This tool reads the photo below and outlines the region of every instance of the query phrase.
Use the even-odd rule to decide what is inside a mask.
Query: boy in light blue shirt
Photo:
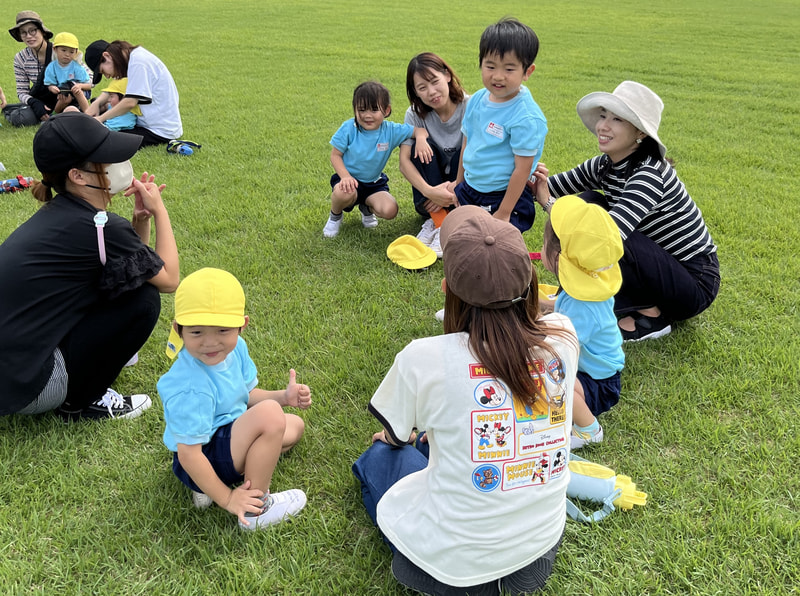
[[[482,81],[485,86],[470,98],[462,124],[463,143],[458,177],[452,186],[460,204],[472,204],[482,207],[501,220],[508,221],[522,232],[531,228],[535,215],[535,201],[526,183],[541,156],[547,129],[546,119],[523,82],[528,80],[535,68],[534,61],[538,53],[539,42],[535,33],[527,26],[515,19],[508,18],[489,26],[481,36],[479,54]]]
[[[79,52],[79,44],[76,36],[67,32],[61,32],[54,37],[53,42],[54,59],[48,64],[44,74],[44,83],[48,88],[50,92],[59,96],[53,113],[59,113],[68,106],[75,104],[84,112],[89,105],[84,92],[91,90],[92,86],[88,74],[83,66],[78,62]]]
[[[269,391],[258,388],[257,370],[239,333],[250,321],[244,313],[245,299],[241,285],[232,274],[218,269],[204,268],[186,277],[178,287],[175,298],[175,318],[167,350],[168,356],[178,358],[170,369],[156,384],[164,407],[165,429],[163,439],[168,449],[173,452],[173,472],[193,493],[193,502],[198,507],[207,507],[213,502],[238,517],[240,528],[254,530],[278,523],[298,513],[307,504],[303,490],[292,489],[277,493],[270,493],[271,479],[280,455],[298,442],[305,429],[301,417],[283,412],[285,406],[308,408],[312,402],[309,386],[296,383],[295,371],[290,369],[287,389]]]

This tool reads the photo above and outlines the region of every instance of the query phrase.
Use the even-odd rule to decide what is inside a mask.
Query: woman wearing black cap
[[[43,74],[52,58],[52,44],[49,40],[53,37],[53,33],[44,25],[39,15],[33,11],[22,11],[17,14],[14,27],[7,30],[16,41],[23,43],[27,46],[15,55],[13,63],[18,97],[20,104],[9,105],[4,111],[9,121],[16,126],[34,125],[48,118],[57,101],[57,96],[49,92],[43,83]]]
[[[115,106],[100,115],[97,101],[86,111],[101,122],[126,113],[138,105],[142,114],[137,120],[137,126],[130,131],[143,137],[142,146],[165,144],[182,136],[183,132],[179,108],[179,95],[172,76],[162,61],[143,47],[133,45],[126,41],[117,40],[110,43],[103,40],[97,40],[87,47],[85,57],[86,63],[94,72],[93,84],[98,84],[102,75],[117,79],[128,77],[125,97]]]
[[[0,415],[15,413],[34,414],[52,410],[66,418],[136,417],[152,404],[146,395],[122,396],[108,388],[129,359],[141,348],[157,322],[160,311],[160,292],[174,292],[179,280],[178,255],[169,217],[161,198],[161,189],[146,173],[136,180],[129,160],[141,143],[140,136],[110,131],[94,119],[76,111],[53,116],[38,129],[33,142],[34,159],[43,179],[32,187],[33,196],[45,204],[0,245],[0,355]],[[106,210],[113,195],[122,191],[135,197],[132,222]],[[155,251],[148,246],[152,220],[156,230]]]

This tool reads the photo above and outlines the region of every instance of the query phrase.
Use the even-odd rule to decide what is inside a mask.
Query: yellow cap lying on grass
[[[387,257],[393,262],[401,267],[410,270],[424,269],[434,263],[437,259],[436,253],[414,236],[410,235],[403,235],[391,243],[387,248]]]
[[[243,327],[245,323],[245,295],[240,283],[232,274],[223,270],[212,268],[203,268],[187,276],[180,284],[175,295],[175,322],[182,326],[207,326],[236,328]],[[174,358],[183,346],[183,342],[174,327],[171,331],[166,350],[167,357]]]

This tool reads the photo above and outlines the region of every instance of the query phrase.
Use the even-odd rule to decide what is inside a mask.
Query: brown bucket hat
[[[44,39],[50,40],[53,36],[53,32],[46,27],[44,25],[40,16],[34,11],[22,11],[17,14],[15,26],[8,30],[11,36],[18,42],[23,42],[19,32],[20,27],[29,23],[35,23],[43,32]]]

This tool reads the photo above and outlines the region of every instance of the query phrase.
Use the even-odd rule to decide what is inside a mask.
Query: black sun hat
[[[53,116],[43,123],[33,138],[33,152],[35,163],[40,172],[59,172],[68,170],[85,162],[102,163],[118,163],[130,159],[138,150],[143,138],[139,135],[112,131],[92,117],[80,112],[66,112]]]

